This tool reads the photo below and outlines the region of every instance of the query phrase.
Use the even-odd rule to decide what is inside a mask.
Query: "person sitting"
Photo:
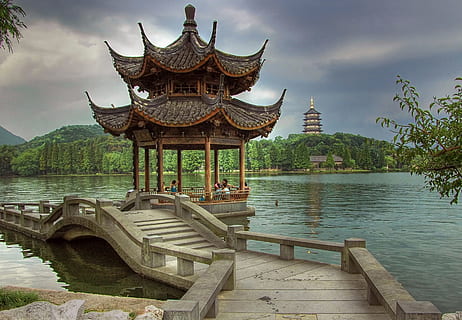
[[[227,179],[223,179],[222,184],[222,186],[221,191],[223,195],[223,199],[230,199],[230,193],[231,195],[230,188],[232,186],[228,185]]]
[[[177,189],[176,180],[172,180],[171,184],[170,185],[170,192],[172,193],[176,193],[177,191]]]

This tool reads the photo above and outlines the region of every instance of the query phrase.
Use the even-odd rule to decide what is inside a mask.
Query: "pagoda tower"
[[[304,130],[302,131],[306,134],[320,134],[322,131],[321,126],[322,126],[320,117],[321,113],[316,110],[314,106],[314,99],[312,96],[310,99],[310,107],[308,111],[304,113],[304,126],[303,124]]]
[[[203,150],[205,154],[205,179],[204,183],[206,195],[210,197],[212,190],[212,164],[214,168],[214,181],[219,181],[219,169],[218,156],[219,150],[232,148],[239,149],[240,157],[240,167],[239,188],[244,189],[245,155],[245,143],[251,139],[269,134],[279,118],[285,90],[278,101],[271,105],[265,106],[254,105],[232,97],[249,89],[257,82],[263,62],[262,58],[267,40],[258,52],[247,56],[238,56],[220,51],[215,46],[217,24],[215,20],[209,41],[204,41],[199,35],[195,18],[195,8],[189,4],[185,8],[186,17],[181,35],[172,43],[165,47],[156,47],[147,37],[140,22],[139,25],[144,46],[143,56],[131,57],[119,54],[106,42],[116,70],[127,85],[130,101],[128,105],[117,107],[101,107],[95,104],[87,93],[89,103],[95,119],[105,130],[115,136],[123,135],[133,143],[133,188],[140,191],[139,166],[139,149],[144,148],[145,175],[144,190],[150,191],[149,170],[150,150],[155,148],[157,160],[157,190],[161,190],[164,184],[163,171],[163,149],[177,150],[177,170],[179,191],[181,191],[181,177],[182,167],[181,154],[183,150]],[[147,94],[145,98],[139,96],[135,91]],[[214,151],[214,163],[211,164],[211,151]]]

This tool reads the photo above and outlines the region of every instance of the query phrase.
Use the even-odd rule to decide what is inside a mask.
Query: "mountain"
[[[26,140],[20,137],[15,135],[9,131],[4,128],[0,126],[0,145],[16,145],[21,144],[26,142]]]
[[[71,125],[62,127],[46,134],[42,136],[35,137],[31,140],[22,146],[26,149],[38,147],[43,145],[47,143],[65,143],[92,138],[103,135],[105,134],[101,126],[96,124],[92,125]]]

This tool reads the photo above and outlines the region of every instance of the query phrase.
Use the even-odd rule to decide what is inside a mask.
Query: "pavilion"
[[[177,162],[178,192],[182,192],[182,150],[203,150],[205,154],[205,174],[204,189],[206,200],[210,200],[212,193],[212,150],[214,154],[213,169],[214,181],[219,181],[219,167],[218,158],[219,150],[235,148],[239,150],[239,189],[243,191],[245,182],[245,143],[251,139],[268,136],[279,118],[285,90],[278,101],[271,105],[265,106],[254,105],[232,97],[248,90],[257,82],[263,62],[262,58],[267,40],[258,52],[247,56],[238,56],[220,51],[215,46],[217,24],[215,20],[209,42],[205,41],[199,36],[195,19],[195,9],[191,4],[185,7],[186,18],[181,36],[167,47],[158,47],[149,41],[140,22],[141,35],[144,46],[144,55],[135,57],[124,56],[118,53],[106,42],[116,70],[127,85],[130,101],[128,105],[117,107],[101,107],[95,104],[87,94],[94,118],[107,132],[115,136],[123,135],[133,143],[133,189],[147,191],[152,190],[149,177],[150,150],[155,148],[157,159],[157,183],[156,190],[163,191],[164,182],[163,171],[163,150],[177,150]],[[140,189],[139,149],[144,148],[144,189]],[[143,98],[137,93],[143,93]]]

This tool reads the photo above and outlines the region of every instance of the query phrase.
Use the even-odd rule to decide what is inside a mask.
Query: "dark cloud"
[[[214,0],[202,0],[194,3],[199,32],[205,40],[209,39],[213,20],[218,20],[217,47],[231,53],[245,55],[258,51],[266,38],[270,40],[264,57],[266,61],[258,84],[241,98],[255,103],[269,104],[277,100],[283,88],[288,89],[281,119],[276,126],[272,136],[301,132],[301,119],[308,106],[310,96],[314,96],[317,109],[321,111],[325,132],[332,133],[339,131],[386,139],[391,135],[374,122],[377,116],[392,116],[404,121],[408,119],[392,100],[398,89],[395,84],[397,74],[411,80],[422,94],[422,101],[429,102],[434,95],[440,96],[451,92],[455,84],[453,79],[462,74],[462,21],[459,16],[462,6],[460,0],[399,0],[381,1],[359,0],[295,0],[287,1],[251,0],[220,1]],[[17,0],[26,12],[27,31],[12,56],[7,52],[0,52],[0,90],[2,114],[0,124],[28,139],[66,124],[77,123],[93,123],[83,91],[88,90],[97,103],[107,106],[111,104],[121,105],[129,102],[126,88],[112,66],[112,62],[102,41],[108,40],[119,53],[130,55],[142,55],[142,45],[137,23],[141,21],[150,40],[157,44],[165,45],[175,40],[181,32],[184,19],[184,7],[190,1],[119,1]]]

